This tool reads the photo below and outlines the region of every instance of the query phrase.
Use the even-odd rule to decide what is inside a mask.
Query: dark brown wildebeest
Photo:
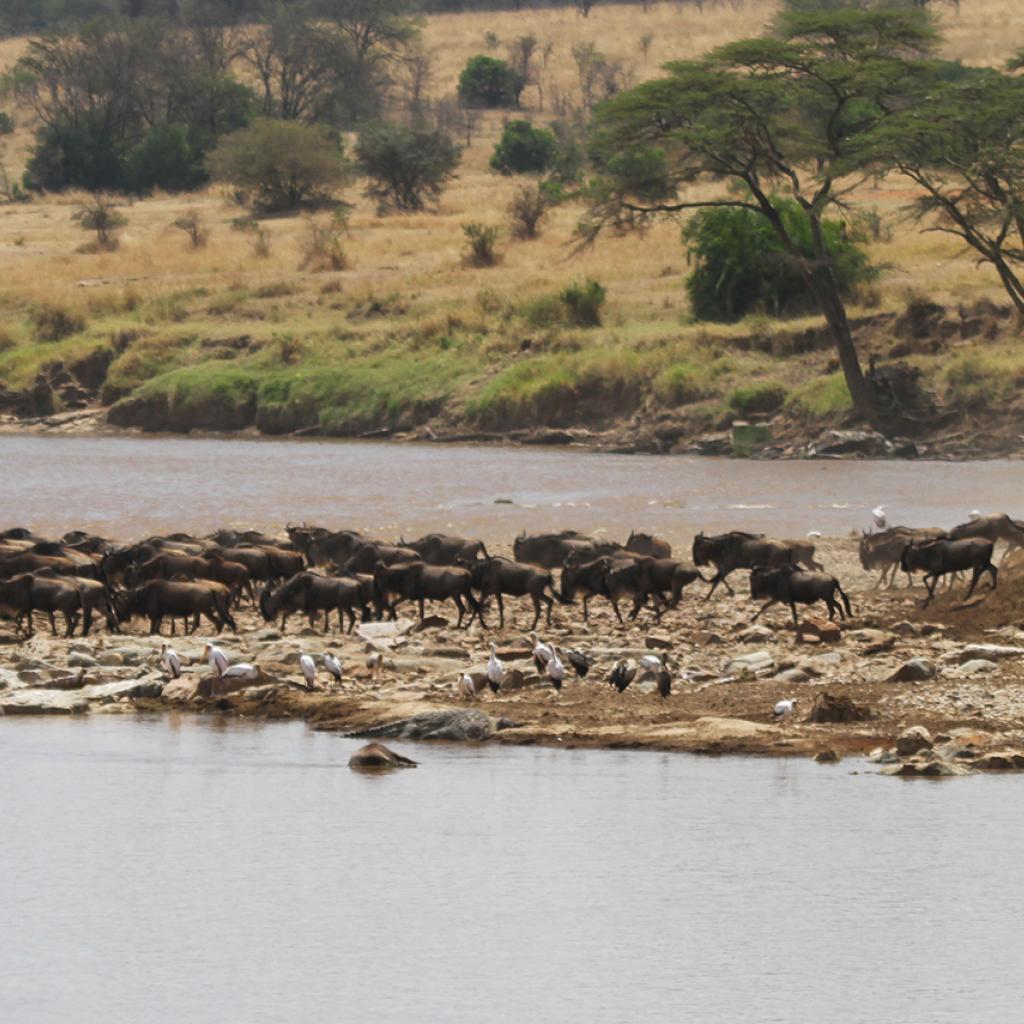
[[[472,564],[472,588],[478,591],[480,596],[479,614],[481,626],[487,628],[484,616],[484,605],[491,595],[495,596],[499,611],[499,629],[504,627],[504,596],[530,597],[534,610],[534,619],[530,628],[535,630],[540,618],[542,605],[546,605],[546,622],[550,626],[552,609],[556,599],[561,600],[560,595],[555,592],[552,574],[537,567],[500,557],[493,556]]]
[[[111,542],[101,537],[79,530],[67,532],[62,538],[62,543],[68,547],[87,554],[101,556],[112,547]]]
[[[670,609],[677,607],[681,600],[684,588],[699,579],[705,582],[709,582],[699,571],[678,560],[669,558],[652,558],[650,562],[651,580],[662,599]]]
[[[356,549],[351,557],[342,565],[344,570],[354,573],[363,573],[374,572],[377,564],[382,561],[385,565],[390,565],[423,561],[417,552],[411,548],[387,544],[363,543]]]
[[[430,533],[414,541],[399,540],[399,546],[414,550],[422,561],[430,565],[441,566],[457,564],[461,565],[490,557],[482,540],[468,540],[460,537],[438,533]]]
[[[563,566],[566,558],[570,553],[574,554],[581,564],[605,555],[622,552],[621,546],[614,542],[598,541],[570,530],[555,534],[546,534],[533,536],[521,535],[515,539],[513,547],[514,560],[518,563],[526,563],[550,569]]]
[[[1007,546],[1000,559],[1001,565],[1013,550],[1024,547],[1024,524],[1013,519],[1005,513],[978,516],[965,523],[959,525],[948,531],[948,539],[953,540],[972,538],[981,538],[990,540],[994,544],[1000,540],[1006,541]]]
[[[331,611],[337,611],[339,630],[343,628],[345,614],[349,620],[349,634],[353,632],[357,619],[356,611],[365,616],[366,608],[360,583],[354,578],[334,578],[305,570],[291,577],[277,588],[265,587],[260,594],[259,606],[265,621],[272,621],[281,614],[281,631],[285,630],[288,616],[293,613],[302,613],[307,615],[311,626],[315,625],[317,613],[324,612],[324,634],[329,631]]]
[[[924,571],[924,582],[929,594],[922,607],[927,607],[933,598],[936,584],[941,576],[970,569],[972,573],[972,579],[964,600],[970,598],[981,576],[986,572],[990,574],[993,591],[997,585],[998,570],[991,560],[994,547],[993,541],[980,538],[969,538],[957,540],[936,540],[921,544],[913,543],[907,544],[901,556],[901,568],[908,573],[917,570]]]
[[[172,579],[179,576],[217,581],[228,587],[234,603],[243,593],[248,595],[255,607],[256,600],[249,569],[240,562],[227,561],[215,552],[206,557],[163,552],[143,563],[130,566],[123,575],[129,588],[151,579]]]
[[[663,601],[656,576],[655,559],[643,557],[630,562],[611,561],[605,572],[604,583],[607,594],[619,623],[624,624],[618,602],[624,596],[631,598],[634,603],[629,617],[634,620],[649,598],[652,603],[656,619],[660,624]]]
[[[945,531],[939,528],[913,528],[896,526],[877,533],[862,532],[858,549],[860,562],[863,568],[868,571],[881,567],[881,574],[873,589],[878,589],[888,576],[888,589],[893,588],[896,575],[899,570],[902,553],[907,544],[913,542],[922,543],[947,537]],[[912,578],[908,575],[908,586],[913,584]]]
[[[357,549],[366,544],[383,544],[387,542],[370,539],[358,531],[350,530],[332,532],[324,531],[313,537],[307,547],[307,557],[311,565],[344,564],[356,553]]]
[[[250,546],[276,548],[281,547],[282,542],[257,530],[246,530],[220,529],[209,535],[205,540],[211,542],[213,546],[228,547]]]
[[[0,563],[0,578],[8,578],[25,573],[37,572],[44,569],[52,569],[57,575],[66,576],[75,575],[97,579],[101,576],[99,567],[90,560],[83,561],[66,557],[62,555],[43,555],[28,550],[17,555],[6,558]]]
[[[289,578],[306,567],[300,553],[276,547],[242,545],[228,548],[214,548],[207,554],[216,554],[226,561],[240,563],[246,567],[252,580],[267,583],[272,583]]]
[[[78,588],[71,580],[59,575],[37,576],[31,573],[24,573],[5,580],[0,580],[0,608],[16,620],[16,630],[21,629],[27,621],[27,636],[33,635],[33,611],[41,611],[48,616],[52,634],[57,635],[55,613],[61,613],[64,617],[66,626],[65,637],[71,637],[78,622],[82,606],[82,595]]]
[[[565,558],[560,581],[560,592],[563,603],[573,603],[577,597],[582,597],[584,623],[589,623],[589,613],[588,604],[590,599],[597,596],[609,597],[605,581],[605,575],[611,564],[610,556],[606,556],[586,562],[580,563],[577,556],[572,553]]]
[[[448,567],[430,566],[420,560],[388,566],[381,560],[373,570],[378,595],[391,608],[391,616],[395,617],[395,606],[403,600],[413,600],[418,603],[420,624],[425,620],[425,601],[453,601],[458,611],[457,628],[462,626],[467,604],[471,612],[468,626],[480,611],[480,606],[471,591],[469,570],[461,567]]]
[[[192,617],[193,633],[198,627],[200,615],[206,616],[218,633],[227,627],[233,630],[237,628],[230,611],[230,594],[227,587],[214,581],[189,582],[157,579],[149,581],[136,588],[115,593],[113,599],[115,612],[121,621],[137,616],[148,617],[150,633],[159,634],[163,618],[169,615],[172,619]]]
[[[732,531],[724,534],[707,537],[701,532],[694,538],[692,550],[693,564],[698,567],[713,565],[717,568],[705,601],[711,597],[719,583],[723,583],[730,594],[734,593],[726,578],[735,569],[752,569],[755,565],[773,568],[793,563],[792,550],[785,542],[769,539],[759,534]]]
[[[667,541],[646,533],[632,531],[623,549],[634,554],[662,559],[671,558],[672,551],[671,546]]]
[[[94,613],[104,617],[108,630],[112,633],[120,633],[119,627],[109,595],[107,587],[98,580],[72,576],[59,576],[50,569],[43,569],[32,575],[38,578],[56,578],[71,584],[79,590],[82,615],[82,635],[87,636],[91,629]]]
[[[848,597],[835,577],[823,572],[803,570],[790,563],[777,568],[756,566],[751,570],[750,589],[752,599],[768,598],[767,602],[754,614],[752,621],[756,621],[765,610],[776,603],[789,604],[795,625],[799,625],[795,603],[809,604],[824,600],[829,610],[829,621],[833,620],[837,611],[842,620],[853,614]],[[837,593],[842,602],[836,600]]]

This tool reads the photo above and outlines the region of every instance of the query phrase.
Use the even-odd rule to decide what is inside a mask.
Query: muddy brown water
[[[5,911],[0,936],[0,1008],[11,1024],[142,1022],[149,1024],[251,1024],[371,1020],[378,1022],[671,1021],[856,1024],[876,1019],[938,1024],[1018,1018],[1021,927],[1016,891],[1024,818],[1008,811],[1024,794],[1022,776],[904,782],[803,760],[714,759],[675,754],[395,743],[421,766],[382,777],[351,773],[344,765],[355,743],[293,723],[254,726],[193,717],[144,719],[97,715],[78,720],[8,720],[0,725],[0,865]]]
[[[0,488],[4,525],[16,523],[53,535],[77,526],[121,539],[171,529],[204,532],[229,523],[279,531],[288,520],[360,529],[390,537],[443,529],[506,542],[519,532],[571,527],[618,539],[634,528],[659,533],[680,544],[698,530],[747,529],[794,537],[813,530],[835,537],[870,525],[870,508],[886,503],[891,522],[948,527],[965,520],[970,510],[1024,512],[1024,477],[1020,463],[1001,461],[971,463],[822,461],[764,462],[667,456],[620,456],[560,449],[388,444],[368,442],[162,438],[1,436],[0,441]]]

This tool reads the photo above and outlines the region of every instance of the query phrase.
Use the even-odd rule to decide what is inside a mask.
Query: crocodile
[[[409,718],[352,732],[346,735],[363,738],[391,737],[409,740],[433,739],[459,741],[487,739],[499,730],[518,727],[518,724],[504,717],[495,719],[476,709],[448,709],[422,713]]]

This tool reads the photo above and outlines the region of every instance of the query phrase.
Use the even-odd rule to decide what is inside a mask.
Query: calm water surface
[[[172,717],[149,721],[97,716],[77,721],[10,720],[0,722],[0,866],[4,911],[0,939],[0,1018],[13,1024],[247,1024],[344,1021],[409,1022],[553,1021],[856,1022],[892,1020],[916,1024],[1020,1019],[1024,938],[1020,894],[1024,777],[902,782],[801,760],[704,759],[682,755],[433,745],[408,748],[422,767],[383,777],[358,776],[343,765],[355,743],[293,724],[254,726]]]
[[[0,488],[4,518],[52,535],[77,526],[120,538],[161,530],[207,531],[229,523],[278,530],[290,519],[397,535],[444,528],[492,539],[509,539],[521,530],[573,527],[617,537],[633,528],[650,530],[680,542],[699,529],[746,528],[792,536],[815,530],[834,536],[870,525],[870,508],[885,502],[893,522],[948,527],[965,520],[970,509],[1024,511],[1024,463],[999,461],[961,464],[934,462],[758,462],[666,456],[619,456],[563,450],[323,441],[33,437],[0,435]],[[511,499],[515,504],[494,504],[496,498]]]

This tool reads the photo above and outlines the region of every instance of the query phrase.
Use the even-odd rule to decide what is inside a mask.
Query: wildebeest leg
[[[752,623],[757,621],[761,614],[778,601],[778,598],[772,598],[756,612],[751,621]]]
[[[796,609],[795,602],[791,601],[789,603],[794,623],[794,627],[799,631],[799,623]]]
[[[925,600],[922,607],[927,607],[930,603],[934,596],[935,587],[939,579],[939,574],[924,575],[923,581],[927,589],[928,595]]]
[[[541,614],[541,605],[540,598],[535,594],[530,594],[533,605],[535,616],[531,626],[531,630],[535,630],[539,621]]]
[[[651,592],[650,596],[653,606],[657,623],[660,624],[662,619],[662,607],[663,603],[661,598],[657,592]]]
[[[546,623],[549,628],[551,625],[551,620],[554,601],[553,599],[545,594],[541,597],[546,601],[547,605]]]
[[[49,620],[52,636],[55,637],[57,636],[57,631],[55,621],[55,616],[53,610],[47,612]]]
[[[616,597],[609,595],[609,599],[611,603],[618,621],[620,625],[624,625],[624,623],[617,601]]]
[[[212,609],[203,612],[206,618],[208,618],[213,625],[215,633],[219,633],[223,631],[225,623],[216,617]]]
[[[985,566],[974,566],[972,573],[972,577],[970,585],[964,598],[965,601],[970,598],[975,588],[978,581],[985,570]]]
[[[348,634],[351,635],[354,631],[356,625],[357,617],[354,610],[349,606],[347,613],[349,620]],[[342,628],[341,615],[339,611],[339,632]],[[364,605],[364,613],[367,611]]]
[[[71,612],[65,611],[64,613],[66,630],[65,631],[65,637],[69,638],[74,635],[74,631],[78,621],[78,617]]]
[[[324,609],[324,625],[323,634],[326,635],[329,631],[331,608]],[[339,609],[338,613],[339,623],[339,631],[341,627],[341,613]]]
[[[82,637],[88,636],[88,635],[92,625],[92,607],[85,607],[83,611],[82,622]]]
[[[641,600],[638,596],[634,596],[634,600],[633,607],[628,617],[630,621],[635,621],[643,604]]]
[[[987,568],[992,578],[992,590],[996,589],[998,572],[996,566],[990,561],[985,568]]]
[[[193,613],[191,632],[194,634],[199,628],[200,624],[200,615],[199,610]],[[187,623],[187,617],[186,620]]]
[[[496,592],[496,597],[499,610],[499,628],[504,628],[504,609],[503,596],[500,590]]]
[[[425,618],[425,599],[423,595],[418,596],[419,622],[421,627],[423,625]]]
[[[590,596],[589,594],[583,597],[583,614],[584,622],[589,623],[588,603]]]
[[[162,614],[155,614],[150,617],[150,626],[149,630],[150,634],[160,635],[162,620]]]

